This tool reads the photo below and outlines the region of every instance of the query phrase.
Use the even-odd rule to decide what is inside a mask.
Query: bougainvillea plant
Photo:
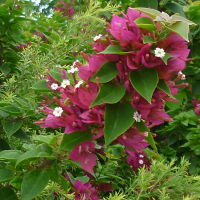
[[[54,94],[53,101],[46,98],[46,101],[42,102],[40,110],[46,114],[46,117],[41,119],[36,123],[41,125],[42,128],[48,128],[57,129],[62,127],[65,133],[62,143],[67,142],[69,151],[69,158],[75,162],[79,162],[81,167],[88,173],[94,174],[97,161],[96,153],[104,154],[104,148],[112,144],[120,144],[125,146],[127,153],[127,162],[134,171],[139,167],[144,165],[148,166],[150,162],[143,150],[150,145],[157,152],[154,139],[149,129],[165,122],[174,120],[165,112],[165,101],[176,101],[173,95],[177,94],[178,88],[187,86],[187,83],[176,84],[177,81],[185,80],[185,76],[181,71],[185,68],[185,64],[188,59],[189,50],[187,46],[190,21],[176,15],[170,16],[165,13],[150,9],[139,8],[135,9],[129,8],[126,14],[122,13],[121,17],[113,15],[111,23],[107,23],[108,36],[100,34],[94,38],[93,48],[95,53],[90,55],[80,52],[85,60],[85,65],[76,60],[73,64],[67,71],[59,69],[47,73],[46,80],[46,85]],[[76,195],[76,199],[84,198],[98,200],[97,192],[88,181],[85,185],[80,181],[76,181],[73,185]]]

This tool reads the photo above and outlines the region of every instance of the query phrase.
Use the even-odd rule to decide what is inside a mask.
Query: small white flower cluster
[[[160,48],[156,48],[154,51],[156,57],[158,57],[163,58],[165,55],[165,53],[164,49]]]
[[[70,85],[70,81],[66,79],[64,79],[61,84],[62,89],[63,88],[67,88],[65,87]]]
[[[52,85],[51,83],[51,89],[53,90],[57,90],[58,88],[58,84],[57,83],[53,83]]]
[[[173,18],[166,13],[165,12],[161,12],[160,16],[157,16],[155,19],[155,21],[163,21],[170,22],[172,19]]]
[[[102,34],[98,34],[100,35],[95,36],[93,39],[95,42],[101,38],[102,36]]]
[[[142,118],[141,113],[140,115],[137,111],[135,112],[134,113],[133,118],[134,118],[136,122],[141,122],[141,116]]]
[[[179,76],[181,80],[186,80],[186,78],[185,74],[183,74],[180,70],[178,73],[178,77]]]
[[[62,115],[63,111],[64,110],[60,107],[56,107],[53,112],[53,115],[56,117],[60,117]]]
[[[141,159],[139,159],[139,162],[138,160],[139,164],[143,165],[144,163],[145,162]],[[145,157],[141,154],[140,153],[139,158],[144,158]]]
[[[82,83],[83,85],[83,80],[81,80],[73,87],[78,88],[79,88]]]
[[[71,67],[71,69],[66,72],[70,73],[74,73],[79,71],[77,67],[75,67],[77,62],[79,62],[79,60],[76,60]]]

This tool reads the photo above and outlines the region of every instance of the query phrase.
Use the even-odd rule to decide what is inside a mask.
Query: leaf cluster
[[[163,200],[168,200],[175,199],[179,200],[184,199],[189,199],[198,200],[200,193],[200,177],[196,176],[189,176],[187,171],[189,166],[189,162],[184,159],[182,159],[179,166],[175,166],[175,160],[173,160],[168,164],[163,161],[158,161],[154,160],[151,165],[149,170],[144,168],[139,169],[138,173],[131,177],[129,185],[127,185],[126,189],[120,194],[114,194],[107,198],[109,200],[113,200],[114,198],[136,200],[156,199]]]

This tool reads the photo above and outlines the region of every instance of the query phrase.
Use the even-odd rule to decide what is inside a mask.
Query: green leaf
[[[46,80],[41,80],[37,82],[32,86],[32,89],[39,91],[50,91],[48,87],[47,88]]]
[[[166,26],[169,30],[178,34],[184,39],[189,42],[188,36],[189,32],[189,24],[186,22],[180,21],[178,22],[177,22],[173,24],[170,26]]]
[[[17,196],[13,190],[11,188],[7,187],[4,187],[0,189],[0,196],[1,200],[18,200]]]
[[[134,9],[146,14],[152,17],[152,18],[156,18],[157,15],[158,17],[161,13],[157,10],[149,8],[144,8],[147,6],[135,8]],[[137,0],[139,1],[141,0]]]
[[[139,28],[147,29],[147,30],[151,31],[155,31],[156,29],[156,27],[154,23],[150,18],[145,17],[142,17],[138,18],[134,21],[137,25]]]
[[[41,193],[48,183],[49,179],[49,176],[47,171],[45,170],[41,170],[37,169],[32,171],[31,171],[26,174],[23,179],[21,187],[22,199],[23,200],[31,200]]]
[[[102,66],[97,72],[90,80],[94,82],[96,82],[96,77],[100,78],[99,79],[100,84],[101,83],[105,83],[110,81],[116,77],[119,72],[118,71],[116,67],[116,63],[111,62],[107,62],[102,65]]]
[[[6,133],[7,133],[8,137],[12,136],[12,135],[20,129],[23,123],[22,120],[19,120],[15,121],[5,121],[3,124],[3,128]]]
[[[143,120],[140,122],[134,122],[135,127],[141,132],[148,132],[148,136],[146,137],[145,138],[155,151],[157,152],[157,148],[153,137],[151,131],[150,133],[150,129],[145,125],[145,121]]]
[[[181,4],[174,2],[170,2],[168,3],[167,3],[165,7],[167,8],[174,13],[178,13],[182,16],[185,17],[184,11],[183,10],[183,6]]]
[[[171,93],[171,91],[165,80],[161,79],[160,79],[158,84],[157,87],[171,97],[174,98]]]
[[[16,176],[8,183],[11,185],[16,188],[16,189],[21,190],[21,185],[23,178],[22,179],[21,175],[17,176]]]
[[[150,133],[150,129],[145,125],[145,121],[143,120],[140,122],[134,122],[135,127],[141,132],[148,132],[148,136],[146,137],[145,138],[155,151],[157,152],[157,148],[153,137],[151,131]]]
[[[125,55],[131,53],[129,52],[123,52],[123,51],[119,45],[110,45],[102,52],[99,53],[102,54],[114,54]]]
[[[106,145],[108,145],[118,137],[125,132],[133,125],[134,121],[133,115],[135,111],[135,109],[130,105],[132,104],[123,104],[117,103],[119,104],[107,105],[109,104],[106,105],[105,116],[105,122],[104,133],[105,141]]]
[[[60,149],[61,148],[63,150],[70,151],[77,145],[84,141],[89,140],[91,140],[91,134],[90,132],[78,131],[76,132],[75,132],[68,134],[64,134],[63,139],[61,143]]]
[[[145,121],[142,120],[141,122],[134,122],[135,127],[141,132],[148,132],[151,130],[145,125]]]
[[[0,66],[0,71],[6,75],[7,74],[11,71],[11,64],[9,63],[5,63]]]
[[[14,174],[11,170],[7,169],[0,169],[0,182],[5,182],[13,178]]]
[[[188,24],[189,25],[195,25],[195,23],[194,22],[187,19],[181,16],[177,15],[172,15],[172,21],[182,21]]]
[[[51,76],[57,81],[60,83],[61,83],[63,79],[62,80],[62,76],[58,69],[54,69],[54,70],[49,72],[50,76]]]
[[[57,139],[58,136],[52,135],[35,135],[32,137],[33,139],[34,140],[44,143],[51,145],[56,143]]]
[[[3,150],[5,151],[1,151],[0,154],[0,160],[17,160],[19,156],[20,157],[23,153],[21,151],[17,150]]]
[[[9,114],[0,110],[0,117],[5,118],[9,116]]]
[[[21,115],[22,113],[19,108],[18,108],[14,106],[10,105],[11,106],[0,107],[0,111],[1,109],[2,111],[15,116]]]
[[[138,7],[143,7],[157,9],[158,7],[158,1],[156,0],[136,0],[137,6]]]
[[[144,44],[151,43],[155,43],[155,42],[152,38],[152,37],[145,35],[143,37],[143,42]]]
[[[53,29],[51,33],[54,38],[56,42],[59,42],[60,38],[60,35],[55,31]]]
[[[130,80],[132,85],[140,95],[146,99],[150,104],[151,102],[152,96],[157,86],[159,80],[157,71],[155,69],[143,68],[142,70],[138,71],[134,70],[130,72],[129,77]]]
[[[125,88],[123,85],[119,86],[116,86],[116,85],[109,82],[101,85],[97,96],[95,100],[94,100],[90,106],[91,107],[95,107],[93,106],[100,105],[106,103],[113,104],[119,102],[121,99],[125,94],[126,89]]]
[[[154,138],[153,137],[151,132],[148,132],[148,136],[144,138],[146,139],[145,140],[149,141],[148,142],[155,151],[158,152],[155,142]]]
[[[86,183],[90,180],[88,176],[79,176],[81,177],[76,177],[75,180],[78,180],[82,181],[83,185],[84,184]]]
[[[173,57],[171,54],[167,53],[164,54],[166,55],[162,58],[161,58],[166,65],[167,65],[167,62],[169,58]]]
[[[30,150],[21,155],[17,160],[16,165],[17,166],[22,162],[29,159],[42,158],[55,159],[56,157],[51,155],[52,153],[52,149],[46,144],[42,144],[40,145],[36,148],[32,150]]]

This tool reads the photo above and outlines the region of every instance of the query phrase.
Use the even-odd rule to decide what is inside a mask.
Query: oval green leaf
[[[54,69],[54,70],[49,72],[50,76],[51,76],[56,80],[61,83],[63,79],[62,80],[62,76],[58,69]]]
[[[8,137],[12,136],[12,135],[20,129],[23,123],[22,120],[19,120],[15,121],[5,121],[3,124],[3,128],[6,133],[7,133]]]
[[[90,107],[95,107],[93,106],[104,104],[104,103],[113,104],[119,102],[121,99],[125,94],[126,89],[125,88],[123,85],[119,86],[116,85],[109,82],[109,83],[102,84],[100,87],[98,94],[96,98],[92,103]]]
[[[130,80],[132,85],[139,94],[144,98],[151,104],[151,102],[152,96],[157,86],[159,80],[157,71],[155,69],[143,68],[142,70],[138,71],[135,70],[130,72],[129,77]]]
[[[3,150],[5,151],[1,151],[0,154],[0,160],[17,160],[23,153],[21,151],[17,150]]]
[[[46,186],[48,184],[49,178],[48,172],[45,170],[41,170],[37,169],[32,171],[31,171],[26,174],[23,179],[21,187],[22,196],[22,200],[31,200],[35,197],[42,192],[42,191]]]
[[[167,53],[164,54],[166,55],[162,58],[161,58],[166,65],[167,65],[167,62],[169,58],[173,57],[171,54]]]
[[[158,16],[162,13],[157,10],[151,8],[137,7],[139,8],[134,8],[134,9],[146,14],[152,17],[152,18],[156,18],[156,16]]]
[[[189,42],[188,36],[189,32],[189,24],[186,22],[180,21],[178,22],[177,22],[173,24],[170,26],[166,26],[169,30],[178,34],[184,39]]]
[[[11,115],[17,116],[22,114],[22,113],[19,108],[15,107],[17,106],[9,105],[11,106],[0,107],[0,111],[1,109],[2,111]]]
[[[37,82],[32,86],[32,89],[39,91],[45,91],[43,92],[47,91],[50,91],[48,87],[47,88],[46,80],[41,80]]]
[[[154,23],[150,18],[145,17],[141,17],[139,18],[138,18],[134,21],[137,25],[140,29],[141,28],[151,31],[155,31],[156,29],[156,27]]]
[[[129,52],[123,52],[123,51],[119,45],[110,45],[102,52],[99,53],[102,54],[114,54],[125,55],[131,53]]]
[[[171,93],[171,91],[165,80],[161,79],[160,79],[158,84],[157,87],[168,95],[172,98],[174,98]]]
[[[142,122],[135,122],[134,124],[137,129],[141,132],[148,132],[148,136],[144,138],[146,139],[144,140],[148,140],[147,141],[156,152],[157,152],[157,149],[156,144],[151,132],[150,131],[150,130],[146,125],[144,120],[140,121]]]
[[[42,158],[55,159],[56,157],[51,155],[52,153],[52,149],[46,144],[42,144],[40,145],[36,148],[32,150],[30,150],[21,155],[17,160],[16,165],[17,166],[22,162],[29,159]]]
[[[62,140],[60,148],[63,150],[67,150],[71,151],[74,147],[82,142],[87,140],[91,140],[91,133],[82,131],[76,131],[78,132],[69,133],[71,134],[66,134],[63,136],[63,140]]]
[[[108,145],[118,137],[126,131],[133,125],[134,121],[133,115],[135,111],[135,109],[130,105],[132,104],[123,104],[117,103],[119,104],[107,105],[109,104],[106,105],[105,116],[105,122],[104,133],[105,141],[106,145]]]
[[[148,136],[144,138],[146,139],[145,140],[149,141],[148,142],[155,151],[156,152],[158,152],[155,141],[153,137],[151,132],[148,132]]]
[[[98,70],[96,74],[94,74],[94,76],[90,79],[92,82],[96,82],[96,77],[100,78],[99,79],[100,84],[101,83],[105,83],[110,81],[116,77],[119,72],[118,71],[116,67],[116,63],[110,62],[106,62],[106,64],[105,62],[99,70]]]

